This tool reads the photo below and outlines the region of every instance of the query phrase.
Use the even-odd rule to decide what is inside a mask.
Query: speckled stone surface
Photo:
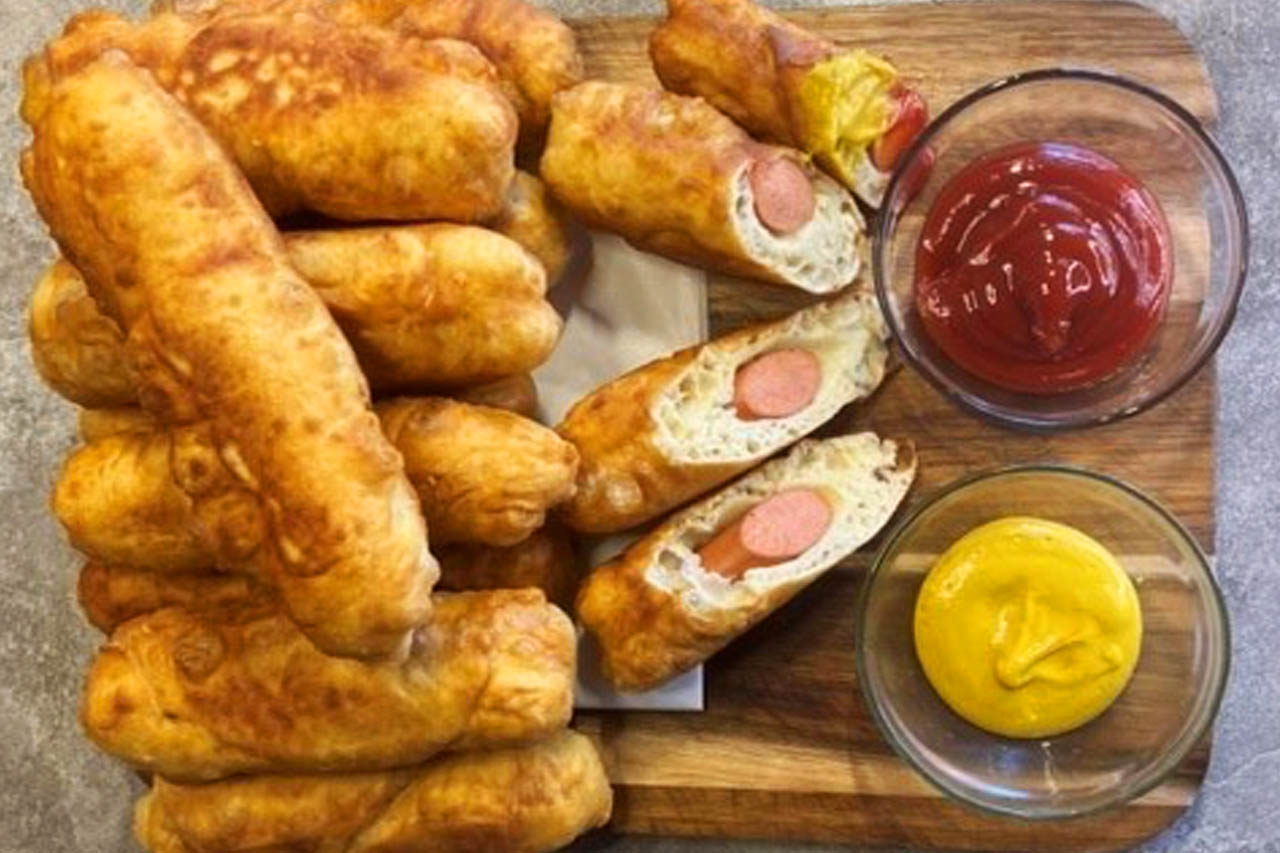
[[[1220,576],[1229,601],[1235,647],[1232,678],[1217,728],[1210,774],[1197,803],[1178,823],[1148,846],[1151,851],[1280,852],[1280,668],[1275,647],[1280,621],[1280,450],[1280,350],[1280,286],[1280,14],[1272,0],[1160,0],[1149,4],[1175,20],[1206,56],[1222,109],[1216,134],[1235,165],[1248,198],[1253,238],[1250,282],[1233,332],[1220,352],[1218,543]],[[130,772],[95,752],[79,734],[74,712],[82,674],[95,642],[69,601],[77,563],[45,509],[45,495],[58,460],[72,443],[73,410],[39,385],[29,364],[24,335],[24,309],[29,289],[52,249],[16,176],[16,155],[27,134],[15,117],[20,59],[56,30],[86,0],[0,0],[0,148],[5,166],[0,174],[0,673],[0,849],[4,853],[113,853],[135,849],[128,828],[128,806],[141,786]],[[587,845],[612,851],[769,850],[780,846],[653,839],[618,839]],[[558,11],[572,16],[656,11],[657,4],[610,0],[553,0]],[[103,5],[139,12],[143,1],[111,0]]]

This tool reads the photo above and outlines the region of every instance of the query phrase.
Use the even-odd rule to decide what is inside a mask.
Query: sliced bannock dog
[[[865,432],[819,441],[808,440],[796,446],[786,457],[769,462],[713,496],[680,511],[614,559],[593,570],[584,581],[576,602],[577,615],[598,643],[604,675],[620,690],[648,690],[705,660],[768,615],[873,536],[887,523],[914,479],[916,464],[912,448]],[[746,559],[734,559],[732,552],[747,553]]]
[[[555,95],[547,145],[541,160],[541,176],[559,200],[589,225],[617,233],[641,249],[711,269],[820,293],[836,292],[852,282],[859,270],[866,241],[864,226],[852,197],[836,182],[808,164],[807,156],[792,149],[759,144],[707,102],[637,85],[589,81]]]
[[[743,329],[643,366],[595,390],[574,405],[556,429],[577,447],[581,458],[577,493],[559,512],[572,528],[589,533],[615,532],[648,521],[747,470],[820,426],[845,405],[869,395],[883,379],[887,356],[887,329],[873,296],[855,292],[801,310],[781,320]]]
[[[668,0],[668,16],[650,36],[649,52],[658,77],[670,91],[702,97],[761,139],[800,148],[871,206],[878,206],[896,161],[927,122],[927,108],[919,94],[905,86],[895,68],[885,60],[860,49],[843,50],[829,40],[801,28],[772,11],[747,0]]]

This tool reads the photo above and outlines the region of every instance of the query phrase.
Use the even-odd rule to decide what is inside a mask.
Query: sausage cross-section
[[[807,349],[794,347],[771,351],[757,357],[738,368],[734,378],[734,405],[739,417],[747,420],[786,417],[796,414],[812,403],[821,385],[822,367],[818,357]]]
[[[701,547],[697,552],[706,570],[731,578],[739,578],[745,571],[797,558],[817,542],[830,525],[832,514],[830,506],[820,493],[811,489],[793,489],[778,493],[758,503]]]

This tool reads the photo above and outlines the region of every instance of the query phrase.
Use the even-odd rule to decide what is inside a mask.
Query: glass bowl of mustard
[[[1218,711],[1229,668],[1230,646],[1227,612],[1207,559],[1194,536],[1161,505],[1127,483],[1067,466],[1027,465],[980,473],[954,482],[918,503],[888,535],[865,581],[857,607],[856,652],[858,685],[877,725],[894,750],[935,786],[963,803],[994,813],[1028,819],[1069,818],[1116,807],[1153,789],[1173,773],[1203,738]]]
[[[1206,364],[1231,326],[1246,276],[1249,234],[1243,197],[1229,164],[1193,112],[1137,81],[1093,70],[1041,69],[998,80],[960,99],[932,121],[900,159],[874,227],[872,267],[878,296],[903,358],[953,402],[998,424],[1034,431],[1052,431],[1101,424],[1141,412],[1178,390]]]

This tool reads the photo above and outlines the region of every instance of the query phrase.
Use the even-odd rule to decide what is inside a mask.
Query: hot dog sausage
[[[787,348],[764,353],[738,368],[734,382],[734,405],[739,418],[746,420],[787,417],[801,411],[813,401],[821,383],[821,366],[816,356],[809,350],[798,348]]]
[[[749,169],[749,180],[753,191],[755,212],[763,224],[776,234],[791,234],[813,219],[816,207],[816,200],[809,178],[801,168],[790,160],[775,157],[756,161]]]
[[[706,570],[731,579],[738,579],[749,569],[772,565],[797,557],[815,544],[826,531],[832,521],[832,508],[816,490],[799,488],[780,492],[757,504],[701,547],[698,553]]]
[[[892,171],[907,148],[928,122],[928,108],[920,94],[900,84],[890,93],[894,99],[892,103],[893,115],[888,128],[881,137],[874,142],[869,151],[872,163],[883,172]]]

